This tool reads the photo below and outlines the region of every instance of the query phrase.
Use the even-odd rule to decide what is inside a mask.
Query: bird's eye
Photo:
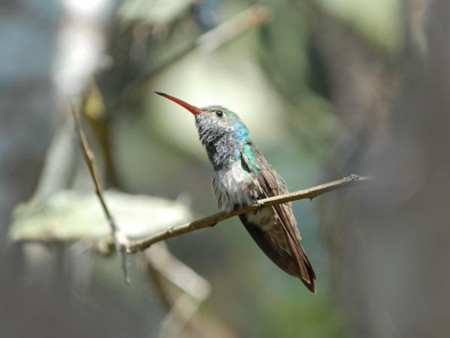
[[[223,115],[223,111],[219,110],[216,110],[215,112],[218,117],[222,117]]]

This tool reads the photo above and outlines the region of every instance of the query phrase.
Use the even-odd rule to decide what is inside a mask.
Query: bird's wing
[[[315,292],[315,282],[316,276],[309,260],[305,252],[300,243],[300,236],[290,203],[276,205],[272,207],[276,214],[289,247],[291,256],[295,259],[297,267],[297,275],[311,291]],[[282,178],[277,174],[257,148],[251,144],[247,144],[243,146],[242,155],[242,159],[244,166],[250,172],[254,174],[258,182],[261,190],[259,195],[265,198],[280,195],[288,192],[286,185]]]

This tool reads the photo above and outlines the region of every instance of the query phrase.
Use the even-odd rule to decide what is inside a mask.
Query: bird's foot
[[[254,210],[254,214],[255,214],[260,211],[264,208],[264,204],[261,202],[259,201],[261,200],[255,200],[253,204],[254,204],[258,207]]]

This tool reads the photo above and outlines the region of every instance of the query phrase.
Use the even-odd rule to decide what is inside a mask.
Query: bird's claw
[[[256,208],[254,212],[255,214],[260,211],[264,208],[264,204],[258,200],[257,199],[254,203],[256,206]]]

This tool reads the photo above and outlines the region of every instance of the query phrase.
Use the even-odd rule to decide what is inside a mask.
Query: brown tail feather
[[[286,237],[288,241],[291,252],[297,264],[297,276],[301,279],[304,284],[311,292],[315,293],[316,289],[315,282],[316,276],[312,266],[303,248],[298,240],[295,241],[291,236],[290,231],[286,230]]]
[[[300,244],[300,252],[296,255],[290,255],[284,250],[274,245],[272,238],[269,236],[259,227],[247,222],[246,215],[239,215],[240,218],[248,232],[261,249],[276,265],[287,273],[300,279],[311,292],[315,293],[316,289],[315,282],[316,276],[309,259]]]
[[[312,266],[307,256],[302,247],[301,248],[302,251],[301,256],[301,263],[306,273],[306,274],[301,275],[300,273],[299,277],[307,288],[312,292],[315,293],[316,291],[316,286],[315,284],[316,276]]]

